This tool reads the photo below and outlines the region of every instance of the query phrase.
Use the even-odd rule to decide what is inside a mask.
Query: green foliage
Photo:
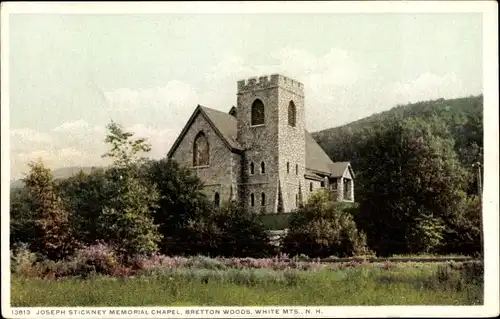
[[[288,213],[278,213],[274,214],[263,214],[257,215],[264,225],[265,228],[269,230],[280,230],[287,229],[289,226],[289,222],[290,214]]]
[[[134,133],[127,132],[123,130],[122,126],[112,121],[107,125],[108,133],[105,139],[105,142],[111,145],[111,149],[102,156],[105,157],[110,157],[113,161],[113,166],[119,168],[126,168],[128,169],[132,166],[134,166],[146,160],[138,155],[142,153],[148,153],[151,149],[151,144],[144,138],[132,139]]]
[[[231,202],[226,202],[219,209],[215,209],[210,216],[201,218],[197,220],[191,220],[187,228],[188,233],[194,235],[189,245],[194,249],[190,252],[212,255],[223,256],[248,257],[263,257],[271,255],[273,252],[269,237],[264,226],[257,216],[243,209],[239,206]]]
[[[104,209],[117,192],[117,184],[112,182],[104,169],[96,169],[87,174],[82,171],[76,175],[60,181],[58,184],[58,189],[61,196],[66,207],[71,214],[70,222],[75,235],[84,244],[91,244],[104,237],[98,231],[98,219]]]
[[[453,141],[437,117],[430,121],[425,121],[413,118],[395,122],[379,130],[369,137],[360,152],[361,159],[358,164],[360,171],[357,175],[357,186],[363,190],[363,194],[360,198],[360,208],[356,216],[356,222],[367,234],[370,247],[382,255],[423,252],[428,252],[441,241],[444,221],[454,214],[459,206],[466,173],[460,164],[453,148]]]
[[[20,188],[10,188],[10,238],[11,246],[21,243],[31,244],[34,240],[35,220],[34,211],[31,209],[32,205],[32,198],[30,197],[30,193],[27,188],[24,187]]]
[[[448,277],[437,278],[437,265],[427,263],[404,263],[388,269],[373,265],[355,268],[327,269],[320,271],[273,271],[269,269],[228,269],[222,270],[191,268],[171,269],[150,274],[139,274],[133,277],[117,278],[105,276],[95,276],[88,279],[69,278],[58,280],[44,280],[36,278],[23,278],[15,275],[12,279],[12,305],[20,307],[25,306],[39,307],[48,306],[92,306],[96,307],[139,306],[143,307],[185,305],[235,306],[294,305],[340,306],[413,305],[481,305],[483,297],[483,285],[481,281],[471,281],[461,285],[457,284],[463,272],[457,269],[448,269]]]
[[[153,160],[146,163],[143,167],[143,176],[152,184],[156,185],[159,193],[160,198],[158,202],[158,206],[154,209],[153,214],[155,224],[159,225],[159,230],[164,236],[160,246],[160,251],[171,254],[180,254],[184,253],[183,249],[189,244],[191,235],[188,231],[188,225],[190,221],[196,221],[209,215],[212,207],[203,192],[203,185],[196,175],[188,168],[180,166],[173,160],[162,159],[157,161]]]
[[[69,215],[55,189],[55,184],[50,170],[44,167],[43,162],[34,162],[29,164],[30,172],[24,180],[29,199],[29,209],[32,213],[33,219],[33,237],[30,245],[30,249],[40,253],[53,260],[61,259],[70,254],[78,247],[78,244],[72,236],[69,223]]]
[[[26,244],[20,244],[10,251],[11,259],[10,261],[11,273],[21,276],[26,277],[36,277],[38,274],[34,266],[36,262],[40,259],[39,255],[29,250]]]
[[[365,167],[359,163],[363,160],[362,151],[368,139],[373,140],[376,132],[394,123],[410,118],[414,118],[426,122],[437,120],[448,130],[454,143],[454,148],[462,165],[468,172],[467,176],[471,177],[471,165],[476,162],[483,163],[483,95],[447,100],[441,99],[397,106],[387,111],[367,117],[362,119],[342,126],[324,130],[313,134],[314,137],[330,157],[336,161],[350,161],[357,175],[363,172]],[[469,178],[467,191],[474,194],[475,188],[470,185],[474,182]],[[363,196],[363,189],[356,187],[356,197]]]
[[[149,145],[143,138],[132,140],[133,134],[124,131],[118,124],[111,122],[108,126],[109,132],[105,141],[111,145],[111,150],[103,156],[113,158],[113,166],[106,171],[106,177],[109,182],[116,186],[98,218],[98,232],[103,236],[105,241],[117,247],[118,251],[129,256],[157,252],[161,236],[151,214],[151,210],[157,207],[159,195],[155,185],[150,183],[141,176],[140,166],[145,160],[139,157],[139,153],[149,151]]]
[[[483,244],[481,240],[482,226],[482,210],[481,199],[477,196],[463,196],[461,200],[460,204],[455,213],[446,219],[446,228],[444,232],[444,244],[440,246],[438,252],[443,254],[456,253],[460,253],[470,255],[475,255],[481,252],[481,247]]]
[[[290,226],[287,234],[283,240],[283,252],[294,255],[304,254],[313,257],[326,257],[334,255],[340,257],[358,255],[364,255],[368,253],[366,246],[366,238],[364,234],[358,231],[350,210],[349,204],[334,202],[330,200],[327,192],[319,191],[312,194],[308,202],[304,206],[293,212],[289,222]]]

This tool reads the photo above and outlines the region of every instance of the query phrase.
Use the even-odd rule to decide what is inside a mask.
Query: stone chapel
[[[232,107],[228,113],[198,105],[168,153],[168,158],[176,161],[180,164],[192,168],[203,182],[207,194],[217,207],[223,201],[234,200],[239,201],[247,209],[256,213],[275,213],[290,212],[308,199],[311,193],[321,188],[326,188],[334,200],[343,201],[354,201],[354,174],[349,162],[333,162],[305,128],[304,85],[280,74],[238,81],[237,86],[237,105]]]

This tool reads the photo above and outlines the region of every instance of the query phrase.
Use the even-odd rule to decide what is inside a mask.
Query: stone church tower
[[[306,155],[304,93],[303,84],[281,75],[272,75],[267,77],[254,78],[238,82],[236,115],[237,119],[237,141],[244,150],[241,160],[240,198],[249,200],[243,200],[243,205],[250,210],[256,212],[270,211],[287,212],[297,207],[303,201],[304,182]]]

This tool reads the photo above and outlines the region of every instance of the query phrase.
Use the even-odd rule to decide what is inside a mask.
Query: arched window
[[[309,189],[310,187],[310,192],[314,191],[313,190],[313,184],[314,183],[310,182],[310,186]]]
[[[220,203],[220,196],[218,192],[216,192],[214,196],[214,205],[215,207],[219,207]]]
[[[296,109],[295,105],[293,101],[290,101],[288,108],[288,124],[293,127],[297,126],[296,125]]]
[[[287,162],[287,174],[288,174],[290,169],[289,168],[290,164],[289,166],[289,162]]]
[[[296,175],[298,175],[298,164],[296,164],[295,168],[296,172]]]
[[[265,202],[266,202],[265,198],[265,194],[263,193],[261,193],[261,206],[265,206]]]
[[[253,103],[251,109],[251,125],[259,125],[264,124],[264,116],[265,112],[264,111],[264,105],[262,101],[258,99],[256,99]]]
[[[265,163],[263,162],[261,162],[261,174],[264,174],[265,172]]]
[[[194,141],[193,150],[193,166],[205,166],[209,165],[209,145],[208,140],[203,132],[199,132]]]
[[[254,164],[252,161],[250,164],[250,174],[253,175],[254,173]]]
[[[253,193],[250,195],[251,207],[254,207],[255,202],[254,201],[254,194]]]

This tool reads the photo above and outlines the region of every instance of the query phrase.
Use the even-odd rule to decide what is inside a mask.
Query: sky
[[[236,102],[236,84],[238,80],[256,76],[279,73],[303,82],[305,88],[306,126],[311,132],[344,124],[391,108],[398,104],[441,98],[455,98],[483,93],[483,65],[482,18],[480,13],[444,13],[412,14],[408,13],[340,14],[325,13],[321,14],[161,14],[10,14],[9,45],[10,148],[11,180],[22,177],[30,161],[40,158],[51,168],[106,165],[101,156],[108,148],[104,143],[106,124],[113,119],[138,137],[147,137],[152,145],[151,158],[163,158],[198,104],[227,112]]]

